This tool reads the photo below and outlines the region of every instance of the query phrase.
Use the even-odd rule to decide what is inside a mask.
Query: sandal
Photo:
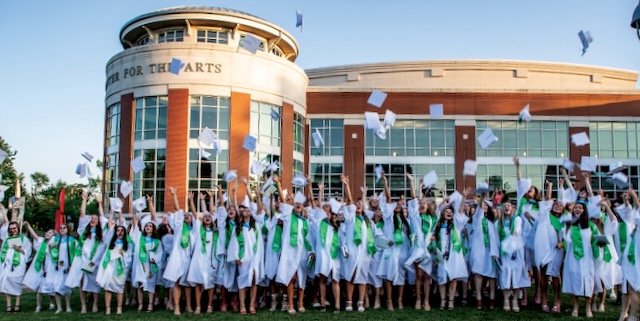
[[[551,310],[552,313],[560,313],[561,311],[561,309],[559,305],[555,305]]]
[[[147,313],[152,312],[153,312],[154,307],[153,304],[149,304],[146,311]]]
[[[16,313],[21,312],[21,310],[20,305],[15,305],[13,309],[13,312]]]
[[[543,312],[545,313],[549,313],[550,311],[549,306],[547,304],[543,304],[542,307],[541,306]]]
[[[247,315],[247,312],[245,307],[241,307],[240,310],[240,315]]]
[[[256,310],[255,307],[250,307],[249,312],[249,314],[254,315],[256,314]]]
[[[571,316],[574,317],[578,317],[579,315],[578,309],[574,308],[572,311]]]
[[[6,308],[6,312],[8,313],[12,313],[13,311],[12,307],[11,306],[7,306]]]
[[[445,308],[446,304],[446,300],[442,299],[441,298],[441,303],[439,309],[442,310]]]
[[[454,309],[454,300],[449,300],[448,309],[449,311],[453,311]]]

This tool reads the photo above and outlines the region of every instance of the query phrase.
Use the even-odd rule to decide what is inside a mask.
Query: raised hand
[[[520,166],[519,159],[518,157],[513,157],[512,160],[515,166],[518,167]]]
[[[177,189],[175,187],[171,186],[169,186],[169,190],[172,195],[175,195],[177,191]]]

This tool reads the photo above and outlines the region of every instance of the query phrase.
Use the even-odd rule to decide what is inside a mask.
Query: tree
[[[32,187],[32,194],[34,198],[39,198],[39,191],[40,191],[47,186],[50,182],[50,180],[47,174],[40,172],[36,172],[30,175],[33,184]]]
[[[23,173],[17,173],[13,164],[14,158],[17,152],[12,150],[11,146],[0,136],[0,149],[8,153],[10,156],[5,159],[0,165],[0,173],[2,177],[0,181],[0,185],[5,185],[9,187],[4,193],[6,195],[2,201],[6,208],[8,208],[8,203],[11,196],[15,195],[15,184],[17,179],[21,180],[20,181],[21,191],[26,194],[26,187],[24,184],[25,181]],[[26,197],[26,195],[21,195],[21,196]]]

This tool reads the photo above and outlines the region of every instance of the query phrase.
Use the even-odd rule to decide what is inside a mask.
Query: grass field
[[[521,313],[506,312],[502,311],[500,303],[493,311],[486,310],[478,311],[470,301],[470,306],[464,307],[457,305],[454,311],[438,310],[436,305],[432,304],[433,310],[429,312],[416,310],[411,306],[406,305],[404,310],[387,311],[386,309],[376,310],[370,309],[363,313],[342,311],[338,314],[333,314],[331,310],[323,313],[309,307],[304,314],[289,315],[284,312],[270,312],[266,309],[260,309],[255,316],[242,316],[237,313],[231,312],[222,313],[216,310],[213,314],[205,314],[197,315],[190,313],[183,313],[181,317],[175,317],[172,312],[166,311],[161,307],[156,311],[149,313],[144,312],[138,313],[135,307],[125,307],[123,315],[115,315],[115,296],[113,299],[111,316],[104,316],[104,297],[100,296],[100,313],[79,314],[80,306],[78,294],[74,291],[72,299],[73,312],[69,314],[65,313],[55,315],[53,310],[44,310],[37,314],[33,312],[35,308],[35,294],[31,293],[24,294],[21,305],[22,312],[9,314],[5,313],[4,299],[1,301],[0,320],[69,320],[82,318],[84,320],[143,320],[176,319],[203,320],[207,319],[244,320],[251,319],[264,321],[272,320],[413,320],[425,318],[431,320],[459,320],[470,321],[479,320],[483,321],[496,320],[576,320],[570,316],[571,309],[569,295],[563,297],[563,312],[559,314],[546,314],[541,312],[538,306],[530,306],[522,309]],[[594,313],[594,320],[617,320],[619,315],[620,307],[608,300],[606,313]],[[582,307],[580,313],[581,319],[585,315]],[[214,307],[218,306],[214,301]],[[45,298],[44,302],[49,302]]]

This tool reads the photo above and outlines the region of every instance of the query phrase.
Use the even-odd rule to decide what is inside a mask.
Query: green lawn
[[[576,320],[570,317],[570,296],[563,296],[563,311],[560,315],[554,314],[545,314],[531,306],[518,313],[506,312],[502,311],[500,303],[494,311],[483,310],[478,312],[471,304],[467,307],[457,306],[454,311],[441,310],[435,309],[430,312],[416,311],[412,306],[392,312],[383,309],[375,311],[371,309],[363,313],[342,311],[338,314],[334,314],[330,311],[323,313],[309,307],[306,313],[291,316],[284,312],[270,312],[266,309],[262,309],[254,316],[241,316],[237,313],[231,312],[224,313],[215,312],[211,315],[204,314],[197,316],[190,313],[183,313],[182,319],[196,320],[205,319],[244,320],[248,319],[261,320],[395,320],[412,320],[424,318],[432,320],[459,320],[468,321],[479,320],[483,321],[494,320],[533,320],[537,319],[570,320]],[[100,299],[100,312],[80,315],[79,297],[75,291],[72,300],[74,310],[71,314],[63,313],[56,315],[51,311],[45,310],[37,314],[33,312],[35,308],[35,294],[29,293],[23,295],[22,306],[22,313],[5,314],[4,299],[1,305],[0,320],[42,320],[67,320],[79,318],[86,320],[106,320],[110,319],[125,320],[153,320],[175,318],[172,313],[163,309],[149,313],[144,312],[138,313],[135,307],[126,307],[123,315],[115,316],[115,296],[112,305],[112,315],[108,317],[104,315],[104,300],[102,295]],[[620,307],[608,300],[607,313],[594,313],[594,320],[617,320],[619,315]],[[584,309],[580,309],[580,316],[584,317]],[[43,301],[48,302],[47,298]]]

